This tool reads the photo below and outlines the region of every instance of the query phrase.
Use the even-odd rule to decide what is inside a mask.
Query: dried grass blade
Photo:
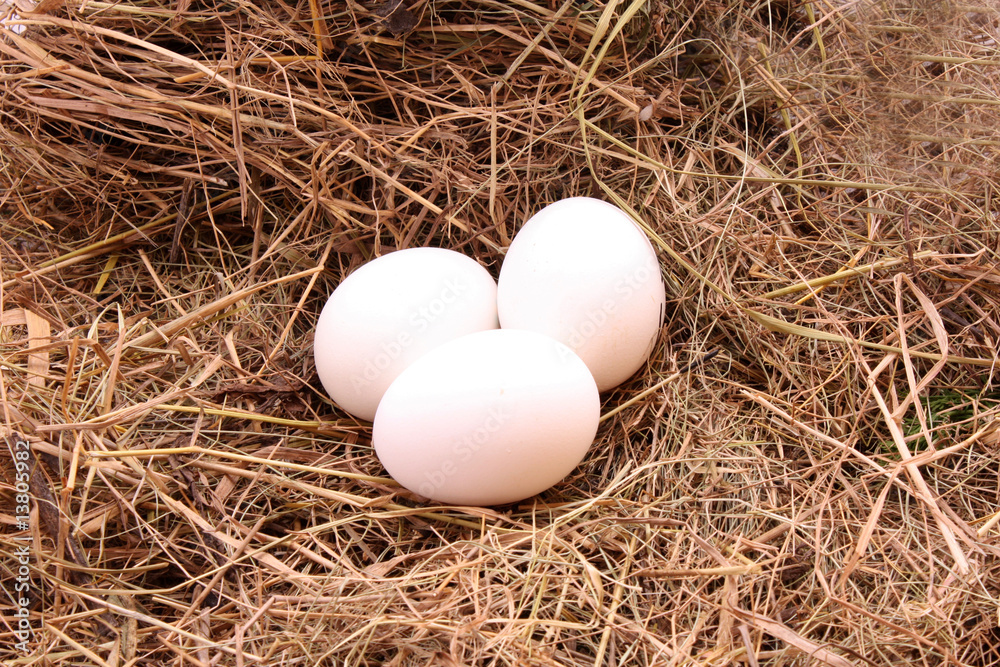
[[[869,512],[869,516],[847,561],[839,573],[836,583],[841,589],[845,586],[867,548],[874,533],[890,490],[894,487],[893,483],[900,469],[893,471],[888,482],[887,481]]]
[[[219,651],[229,654],[235,654],[235,649],[229,646],[215,642],[162,621],[152,616],[110,601],[100,599],[82,589],[71,589],[77,595],[84,599],[95,603],[117,614],[128,618],[172,633],[176,633],[200,644],[206,644]],[[263,657],[243,652],[244,656],[256,662],[264,662]]]
[[[143,335],[126,343],[124,349],[148,348],[155,345],[162,344],[183,330],[199,323],[229,308],[240,301],[256,293],[280,284],[308,277],[323,270],[320,265],[297,273],[277,278],[270,281],[239,290],[223,297],[159,327],[152,332]]]
[[[672,167],[647,155],[627,144],[586,118],[580,119],[588,131],[593,131],[612,144],[640,159],[651,168],[682,176],[696,177],[702,179],[752,183],[782,184],[790,186],[807,200],[813,200],[816,196],[803,188],[837,188],[858,189],[876,192],[889,191],[947,195],[948,191],[942,188],[904,184],[826,179],[749,176],[745,174],[730,174],[706,172],[696,172]]]
[[[732,613],[749,624],[782,641],[802,651],[813,659],[834,667],[855,667],[854,663],[840,656],[819,644],[805,638],[784,624],[769,618],[738,608],[731,608]]]
[[[906,263],[910,260],[905,257],[892,257],[856,267],[845,268],[834,273],[798,283],[762,294],[760,300],[771,300],[799,292],[813,289],[855,276],[868,275],[881,270],[895,267]],[[927,250],[914,253],[913,260],[939,256],[939,252],[932,250]]]
[[[659,578],[672,579],[681,578],[704,577],[736,576],[759,573],[760,565],[748,565],[723,566],[707,568],[683,569],[662,569],[652,568],[634,572],[631,576],[653,578]]]
[[[85,421],[73,423],[40,425],[36,430],[41,433],[56,432],[71,430],[99,430],[120,424],[134,418],[141,417],[161,404],[187,395],[190,389],[178,389],[149,399],[141,403],[123,407],[113,411],[107,410],[100,415]]]
[[[113,405],[115,389],[119,378],[121,359],[124,349],[123,344],[125,339],[126,333],[125,317],[119,305],[116,305],[118,319],[117,324],[118,336],[115,345],[112,361],[106,376],[106,381],[102,390],[104,392],[103,401],[104,414],[110,413]]]
[[[24,309],[20,308],[13,308],[0,313],[0,327],[16,326],[21,325],[26,325],[27,321]]]
[[[122,458],[127,457],[148,458],[181,454],[195,454],[252,463],[262,466],[280,468],[318,474],[322,476],[332,476],[371,482],[398,487],[398,483],[390,478],[376,477],[355,473],[293,463],[279,460],[269,459],[195,446],[187,446],[156,449],[95,451],[89,453],[90,457],[103,458]]]
[[[200,405],[161,404],[156,408],[175,412],[198,413],[203,412],[208,415],[238,419],[286,426],[312,432],[328,433],[332,432],[355,433],[359,430],[360,424],[352,422],[351,426],[346,427],[334,422],[314,421],[299,420],[277,417],[265,414],[233,409],[223,409]]]
[[[137,227],[106,238],[69,252],[53,259],[40,262],[37,267],[20,275],[5,281],[0,285],[4,289],[10,289],[24,280],[25,276],[41,276],[72,265],[88,258],[97,256],[114,249],[118,248],[139,237],[148,237],[166,229],[171,222],[178,216],[175,212],[156,219]],[[216,196],[203,205],[211,205],[232,196],[238,192],[234,190]]]
[[[957,542],[955,526],[942,512],[921,473],[919,467],[909,462],[912,457],[899,424],[886,403],[877,384],[875,375],[866,362],[862,362],[869,372],[867,376],[868,388],[883,414],[884,421],[903,460],[912,482],[917,497],[921,499],[935,520],[954,560],[959,574],[967,575],[971,568],[968,558]]]
[[[743,312],[769,330],[776,332],[851,346],[859,346],[870,349],[895,354],[902,354],[902,349],[896,346],[885,345],[848,337],[819,330],[788,322],[769,315],[744,308]],[[954,356],[947,356],[947,361],[956,364],[965,364],[986,367],[992,367],[996,365],[996,360],[978,358]],[[914,357],[935,361],[940,361],[944,358],[941,354],[910,350],[909,354]]]
[[[949,342],[942,318],[936,306],[908,275],[899,273],[896,277],[896,301],[900,346],[911,393],[900,404],[900,410],[912,403],[916,411],[929,446],[932,441],[919,399],[920,395],[944,368],[949,358]],[[939,348],[941,357],[917,383],[910,355],[905,330],[901,289],[902,282],[906,282],[912,292],[917,298],[922,310],[930,324]]]
[[[50,353],[47,348],[42,351],[31,351],[40,348],[45,348],[51,342],[51,328],[48,321],[28,309],[24,309],[23,313],[28,332],[27,346],[29,350],[27,364],[27,368],[29,376],[27,381],[29,385],[40,388],[45,386],[45,380],[48,375],[50,360]]]

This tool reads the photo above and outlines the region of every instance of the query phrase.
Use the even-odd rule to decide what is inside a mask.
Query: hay
[[[19,547],[30,544],[30,639],[17,645],[17,599],[2,599],[3,664],[672,665],[1000,665],[998,346],[1000,335],[1000,223],[997,216],[1000,18],[995,8],[894,0],[879,3],[483,1],[198,3],[144,1],[19,5],[23,30],[0,37],[0,254],[0,396],[11,455],[0,463],[0,572],[9,595],[19,582]],[[495,274],[518,225],[544,204],[571,195],[602,196],[636,213],[661,249],[670,308],[649,367],[606,398],[601,432],[585,462],[558,487],[516,506],[480,510],[424,505],[388,479],[370,450],[370,427],[339,412],[321,392],[311,359],[311,332],[322,301],[344,275],[374,255],[405,247],[440,245],[474,255]],[[26,530],[17,520],[17,434],[31,445],[33,509]]]

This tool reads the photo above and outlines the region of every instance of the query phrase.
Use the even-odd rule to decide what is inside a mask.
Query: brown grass
[[[396,8],[337,1],[204,3],[47,2],[22,35],[0,36],[0,402],[10,453],[0,464],[2,662],[12,665],[937,665],[1000,666],[1000,442],[997,373],[1000,326],[1000,138],[1000,16],[996,7],[899,0],[876,2],[408,0]],[[516,506],[475,509],[426,505],[389,481],[370,448],[370,425],[353,420],[324,397],[312,363],[311,332],[323,300],[345,274],[375,255],[410,246],[445,246],[473,255],[495,274],[513,233],[541,205],[571,195],[601,196],[634,212],[659,246],[669,302],[662,338],[646,370],[604,398],[607,417],[585,462],[556,488]],[[30,640],[15,646],[18,547],[30,545]],[[31,445],[33,510],[26,530],[17,524],[17,437]],[[719,355],[678,374],[713,349]]]

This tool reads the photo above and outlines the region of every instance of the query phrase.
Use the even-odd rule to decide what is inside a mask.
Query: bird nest
[[[0,566],[3,664],[350,665],[1000,665],[998,354],[1000,299],[998,15],[996,8],[901,2],[462,0],[231,2],[8,2],[0,40],[0,401],[9,456],[0,458]],[[668,298],[665,324],[647,366],[606,395],[598,438],[583,463],[554,489],[515,505],[483,509],[435,505],[393,484],[372,452],[370,423],[356,421],[326,398],[316,377],[310,339],[322,302],[345,275],[374,256],[419,245],[456,249],[477,259],[495,275],[514,232],[544,204],[577,194],[611,200],[645,223],[659,254]]]

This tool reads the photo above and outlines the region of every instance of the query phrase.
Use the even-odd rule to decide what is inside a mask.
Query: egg
[[[314,333],[314,352],[316,367],[321,383],[331,398],[342,408],[356,417],[372,421],[383,394],[395,378],[409,365],[436,346],[464,335],[499,327],[496,306],[496,283],[487,270],[475,260],[460,253],[440,248],[412,248],[388,253],[361,266],[342,281],[330,296],[321,313]]]
[[[498,314],[501,328],[532,330],[549,336],[571,347],[589,367],[601,392],[621,384],[645,363],[651,353],[663,319],[665,291],[655,250],[643,230],[617,206],[588,197],[575,197],[551,203],[532,216],[516,234],[504,258],[498,280]]]
[[[421,496],[447,504],[484,506],[510,503],[536,495],[562,480],[579,464],[593,442],[598,426],[600,406],[596,383],[583,361],[566,346],[546,336],[523,330],[494,330],[471,334],[444,344],[425,354],[399,375],[386,392],[376,414],[373,427],[373,445],[380,462],[397,482]]]

